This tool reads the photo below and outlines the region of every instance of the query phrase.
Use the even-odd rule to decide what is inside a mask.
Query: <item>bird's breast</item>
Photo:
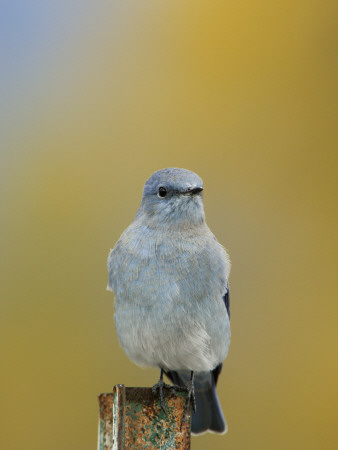
[[[219,298],[223,297],[226,287],[227,268],[223,249],[209,233],[199,233],[188,230],[184,232],[172,233],[162,233],[146,227],[130,227],[122,236],[109,257],[108,265],[112,287],[115,293],[117,307],[121,304],[126,306],[129,302],[150,306],[166,298],[169,305],[174,301],[178,303],[189,297],[194,301],[213,296]]]

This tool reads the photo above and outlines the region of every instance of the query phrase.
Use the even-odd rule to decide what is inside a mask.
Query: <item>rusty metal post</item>
[[[160,449],[167,450],[181,449],[182,450],[190,450],[191,411],[189,409],[185,423],[181,425],[186,397],[186,392],[175,392],[165,390],[165,399],[166,415],[161,409],[158,395],[154,396],[151,388],[127,388],[123,385],[116,385],[111,393],[99,394],[99,405],[100,409],[99,424],[98,450]]]

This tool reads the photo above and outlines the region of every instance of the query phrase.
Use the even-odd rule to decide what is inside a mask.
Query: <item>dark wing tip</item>
[[[230,320],[230,292],[229,285],[227,285],[227,292],[224,294],[223,298],[227,312]]]

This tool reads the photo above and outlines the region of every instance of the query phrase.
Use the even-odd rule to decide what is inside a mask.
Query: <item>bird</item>
[[[206,223],[202,196],[203,180],[191,170],[171,167],[155,171],[145,183],[141,203],[134,219],[121,236],[109,254],[107,263],[109,278],[107,289],[114,293],[114,314],[115,326],[120,344],[127,355],[135,364],[144,367],[156,367],[160,369],[160,379],[153,387],[153,393],[159,392],[163,410],[163,391],[172,386],[163,382],[164,373],[177,389],[184,389],[188,392],[186,407],[192,405],[192,434],[201,434],[208,431],[223,434],[228,429],[216,391],[216,385],[229,349],[231,333],[230,328],[230,303],[229,276],[231,263],[227,252],[210,230]]]

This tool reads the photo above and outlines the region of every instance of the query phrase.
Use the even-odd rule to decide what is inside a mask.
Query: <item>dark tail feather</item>
[[[196,412],[192,414],[192,433],[197,434],[203,433],[209,431],[222,434],[227,431],[227,427],[217,395],[215,382],[212,372],[206,373],[204,371],[203,375],[199,373],[195,373],[195,379],[194,383],[195,387]],[[189,373],[186,374],[169,371],[165,373],[173,383],[185,387],[189,379]]]
[[[199,434],[208,431],[208,430],[213,432],[222,434],[226,432],[227,427],[220,404],[218,399],[215,384],[204,389],[198,390],[195,391],[196,403],[196,412],[192,416],[192,433]]]

